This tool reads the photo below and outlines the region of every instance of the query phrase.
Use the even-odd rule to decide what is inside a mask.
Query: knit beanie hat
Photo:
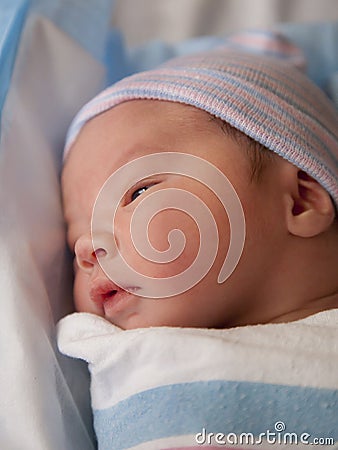
[[[92,118],[123,102],[138,99],[156,99],[182,103],[195,106],[221,119],[306,172],[320,183],[329,193],[338,209],[338,112],[323,91],[310,81],[290,58],[282,58],[250,51],[246,51],[233,45],[226,45],[206,52],[175,58],[152,70],[135,74],[120,81],[106,89],[82,108],[72,123],[68,133],[64,156],[66,156],[84,124]]]

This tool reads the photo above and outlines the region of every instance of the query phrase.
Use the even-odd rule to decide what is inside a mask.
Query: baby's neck
[[[325,310],[338,309],[338,291],[324,297],[314,299],[310,301],[302,307],[293,311],[277,316],[270,321],[270,323],[277,323],[290,322],[303,319],[309,316],[316,314]]]
[[[264,323],[275,323],[296,321],[325,310],[338,309],[338,254],[337,235],[333,232],[329,239],[313,241],[307,240],[299,240],[288,247],[279,259],[279,263],[269,277],[263,295],[267,299],[267,307]]]

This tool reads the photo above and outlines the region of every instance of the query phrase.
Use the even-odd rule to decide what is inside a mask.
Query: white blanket
[[[61,320],[58,326],[58,344],[62,353],[88,361],[91,374],[91,392],[95,426],[100,450],[133,448],[152,450],[180,448],[184,446],[200,448],[202,444],[234,444],[235,435],[240,440],[240,433],[247,433],[246,442],[236,442],[240,444],[257,443],[259,439],[268,444],[273,444],[271,432],[275,432],[275,439],[292,439],[285,433],[293,433],[294,444],[297,438],[298,448],[314,442],[318,438],[332,439],[326,445],[338,440],[338,309],[321,313],[299,321],[286,324],[276,324],[242,327],[225,330],[162,327],[123,331],[104,319],[87,313],[75,313]]]
[[[88,391],[89,379],[85,365],[81,362],[62,357],[56,350],[54,322],[72,310],[71,285],[71,265],[65,253],[65,233],[60,200],[59,169],[64,138],[69,122],[79,107],[101,88],[104,77],[104,68],[46,19],[31,16],[25,26],[1,120],[0,161],[0,301],[0,348],[1,354],[0,393],[0,450],[94,450],[94,445],[91,438],[91,415]]]

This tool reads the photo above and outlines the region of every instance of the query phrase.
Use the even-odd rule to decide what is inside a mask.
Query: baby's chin
[[[82,301],[78,299],[75,298],[74,301],[75,311],[78,312],[85,313],[89,313],[105,318],[105,313],[103,307],[97,305],[90,301]]]

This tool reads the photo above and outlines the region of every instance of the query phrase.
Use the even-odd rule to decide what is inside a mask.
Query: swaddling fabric
[[[338,438],[338,311],[333,309],[293,323],[250,326],[223,330],[161,327],[123,331],[101,317],[86,313],[77,313],[63,318],[58,327],[58,344],[61,351],[70,356],[87,360],[91,374],[91,392],[94,423],[100,450],[136,449],[141,450],[213,448],[232,448],[237,443],[241,449],[258,444],[261,449],[280,443],[284,449],[295,445],[306,448],[319,440],[331,448]]]

